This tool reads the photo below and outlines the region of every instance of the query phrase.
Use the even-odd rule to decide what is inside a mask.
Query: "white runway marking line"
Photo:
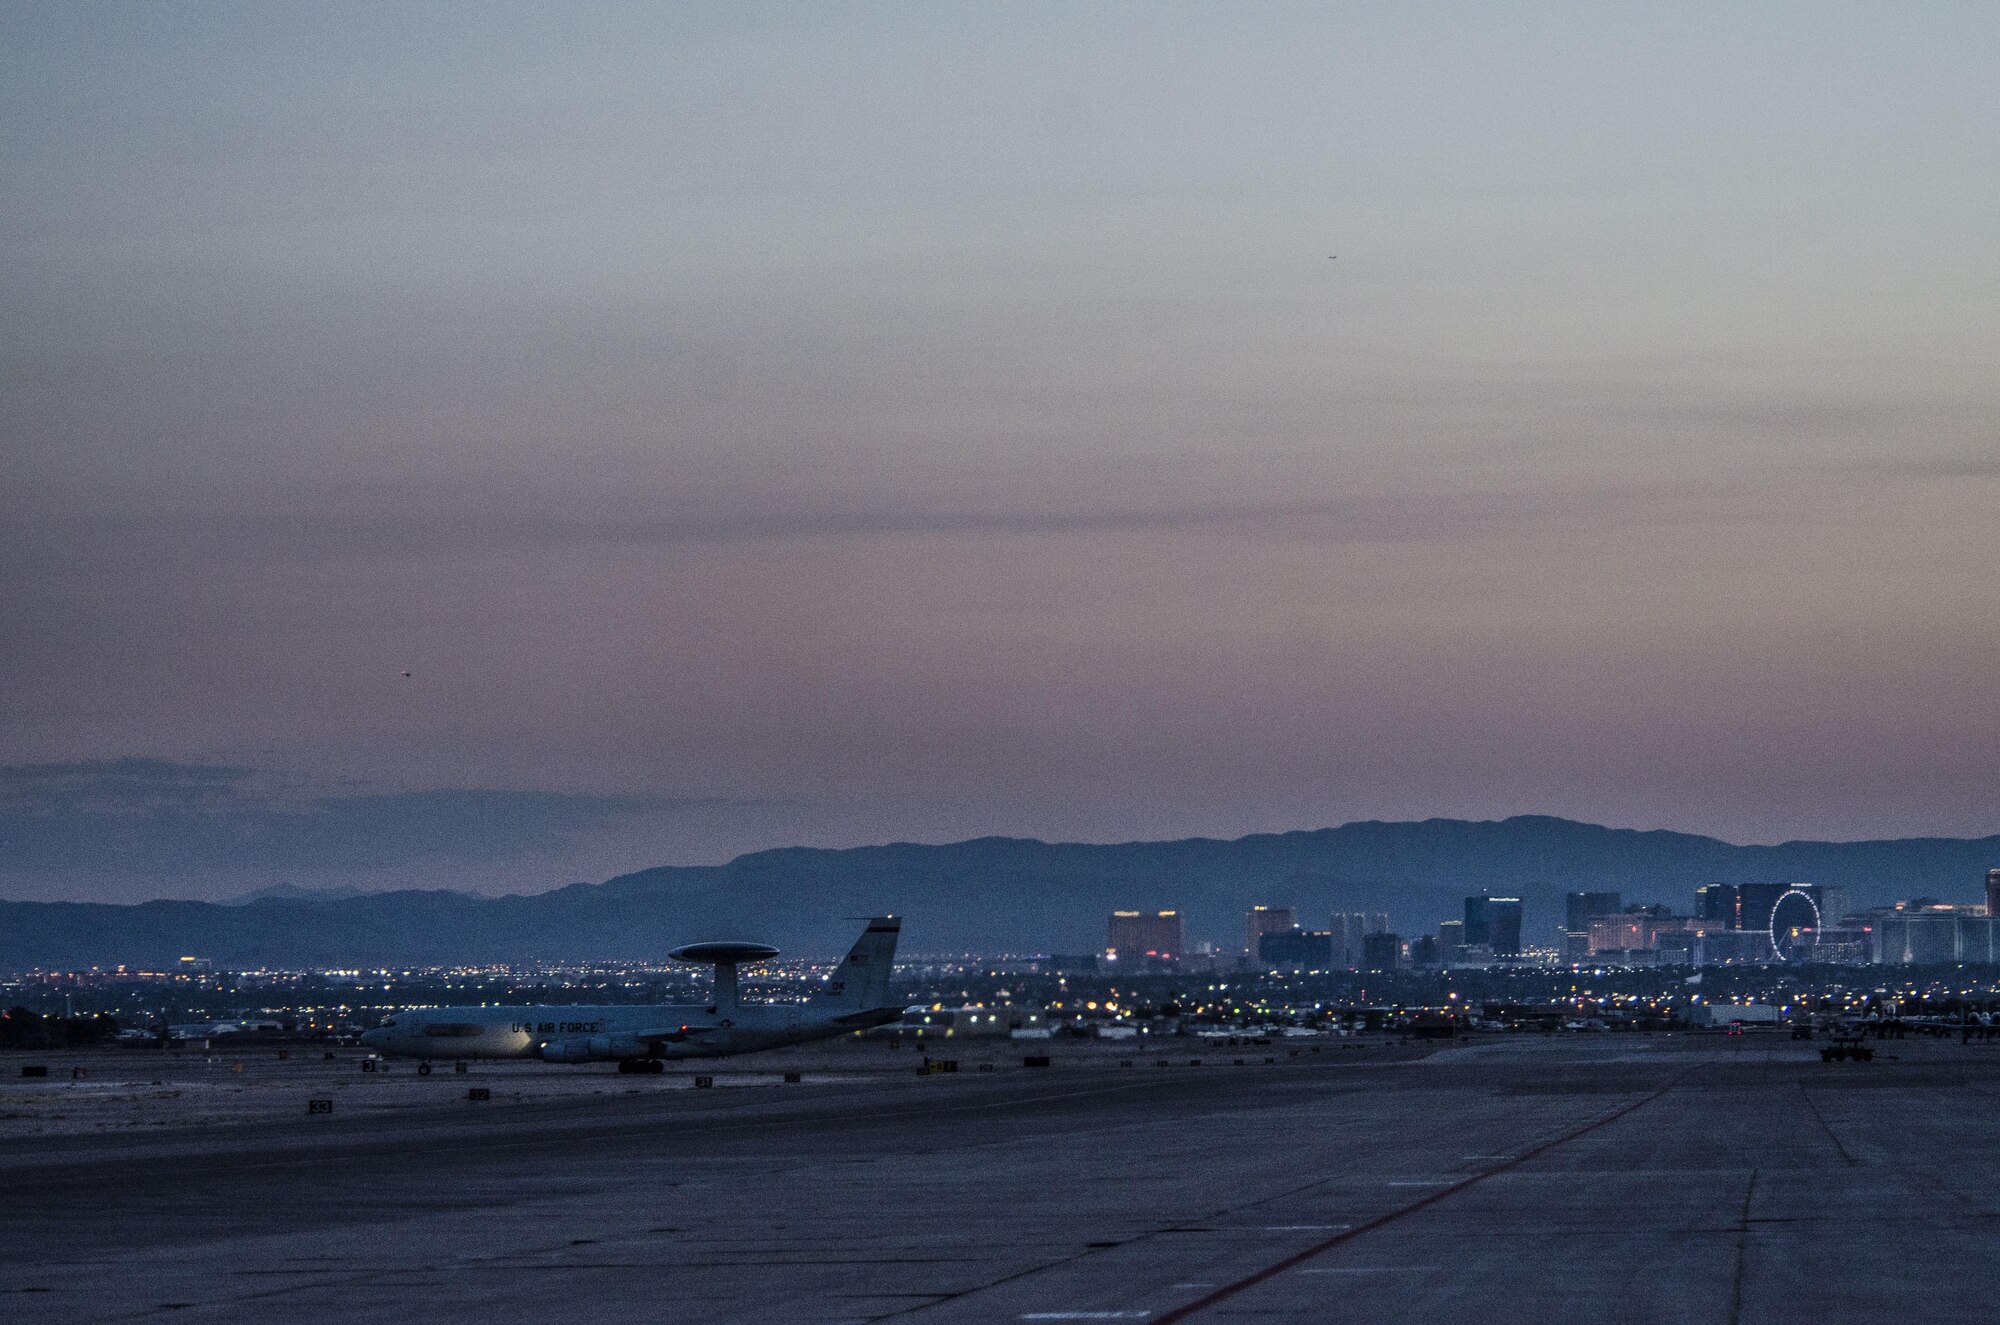
[[[1294,1272],[1301,1275],[1346,1275],[1433,1272],[1440,1267],[1429,1265],[1422,1266],[1327,1268],[1311,1268],[1298,1270]]]

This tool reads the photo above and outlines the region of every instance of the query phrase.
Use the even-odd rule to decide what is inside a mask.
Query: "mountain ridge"
[[[1695,887],[1705,882],[1802,881],[1845,886],[1857,907],[1924,893],[1968,900],[1980,894],[1985,869],[2000,864],[2000,835],[1741,845],[1678,830],[1617,828],[1538,814],[1495,820],[1366,821],[1238,837],[1087,843],[995,836],[938,844],[898,842],[838,848],[787,846],[747,853],[721,865],[659,866],[535,894],[504,896],[412,889],[340,898],[266,897],[249,906],[165,899],[141,903],[0,902],[0,971],[156,963],[194,952],[228,966],[424,965],[469,962],[654,958],[678,943],[722,934],[762,939],[801,954],[831,953],[845,945],[850,917],[894,911],[908,916],[906,952],[1088,951],[1102,944],[1105,914],[1116,908],[1180,909],[1189,917],[1189,937],[1237,945],[1244,911],[1253,902],[1295,905],[1302,924],[1317,928],[1332,910],[1386,911],[1401,931],[1418,934],[1459,913],[1463,896],[1486,891],[1524,897],[1528,940],[1545,941],[1560,920],[1562,893],[1583,888],[1618,888],[1628,899],[1690,908]]]

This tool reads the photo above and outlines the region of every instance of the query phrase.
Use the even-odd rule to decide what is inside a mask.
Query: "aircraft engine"
[[[593,1057],[590,1040],[582,1038],[551,1041],[541,1048],[541,1056],[545,1061],[556,1062],[589,1062]]]
[[[652,1046],[647,1042],[631,1036],[598,1035],[551,1041],[543,1046],[540,1054],[545,1061],[570,1063],[645,1058],[652,1055]]]
[[[629,1036],[609,1036],[602,1035],[590,1037],[587,1043],[590,1057],[594,1059],[627,1059],[648,1057],[652,1053],[650,1044]]]

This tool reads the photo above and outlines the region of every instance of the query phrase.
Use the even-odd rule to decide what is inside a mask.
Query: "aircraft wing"
[[[846,1014],[832,1018],[831,1024],[858,1030],[889,1024],[902,1018],[903,1010],[895,1008],[877,1008]]]
[[[647,1029],[629,1033],[633,1039],[646,1042],[681,1043],[698,1040],[720,1028],[704,1026],[700,1027],[679,1026],[675,1027]]]

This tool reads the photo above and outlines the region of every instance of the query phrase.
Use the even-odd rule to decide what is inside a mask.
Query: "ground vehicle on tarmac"
[[[1823,1062],[1855,1061],[1860,1062],[1872,1061],[1875,1050],[1864,1042],[1864,1027],[1857,1025],[1835,1025],[1828,1030],[1830,1042],[1821,1048],[1820,1053]]]

